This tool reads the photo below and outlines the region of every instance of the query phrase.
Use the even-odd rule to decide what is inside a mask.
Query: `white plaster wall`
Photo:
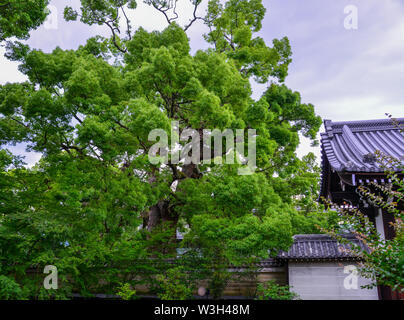
[[[346,289],[344,285],[344,281],[347,277],[352,276],[351,273],[344,273],[344,266],[351,265],[357,265],[353,262],[306,262],[302,263],[296,262],[289,262],[289,284],[292,288],[291,291],[295,292],[304,300],[378,300],[378,293],[376,287],[370,290],[361,288],[361,286],[368,284],[369,280],[358,276],[358,284],[357,288]]]

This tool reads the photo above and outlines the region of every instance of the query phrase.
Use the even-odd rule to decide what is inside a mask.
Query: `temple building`
[[[320,196],[336,204],[357,207],[370,218],[383,238],[391,240],[394,236],[394,230],[389,223],[395,218],[386,213],[382,209],[372,205],[367,199],[363,199],[358,190],[358,186],[365,186],[372,190],[372,182],[383,185],[391,183],[386,175],[385,170],[377,160],[375,154],[377,150],[400,161],[404,166],[404,133],[400,132],[400,128],[404,128],[404,118],[394,120],[389,119],[343,122],[333,122],[329,120],[324,120],[325,132],[321,134],[322,162],[322,179]],[[399,168],[394,169],[403,177]]]

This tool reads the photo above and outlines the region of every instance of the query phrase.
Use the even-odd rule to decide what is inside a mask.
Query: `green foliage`
[[[48,0],[31,0],[27,1],[13,0],[5,0],[0,3],[0,42],[1,42],[8,38],[14,37],[14,36],[20,39],[27,39],[29,36],[29,31],[38,27],[43,23],[49,13],[46,8],[49,2]]]
[[[66,291],[66,288],[61,288],[60,290],[50,289],[48,290],[42,287],[36,296],[30,296],[31,299],[40,300],[70,300],[72,292],[68,289]]]
[[[299,298],[299,296],[295,293],[291,291],[289,286],[283,286],[278,284],[274,281],[272,280],[267,282],[263,284],[262,283],[258,284],[257,289],[257,300],[295,300]]]
[[[133,290],[130,285],[129,283],[124,283],[126,284],[123,284],[119,287],[118,288],[117,294],[124,300],[133,300],[137,298],[136,295],[136,290]]]
[[[126,32],[118,32],[126,10],[135,9],[135,1],[82,0],[80,10],[66,9],[64,14],[69,21],[78,18],[84,23],[106,25],[112,33],[110,40],[96,35],[76,50],[55,49],[48,54],[17,42],[8,46],[7,58],[19,62],[19,70],[28,77],[28,82],[0,85],[0,145],[24,143],[28,150],[40,153],[42,158],[33,168],[25,168],[19,159],[3,148],[0,152],[0,246],[1,274],[15,276],[16,281],[31,298],[63,298],[74,292],[90,298],[95,292],[114,293],[122,284],[141,285],[165,299],[190,297],[190,287],[200,280],[207,280],[215,298],[220,298],[229,279],[229,266],[248,266],[253,269],[256,262],[289,247],[294,233],[312,231],[317,223],[322,226],[329,221],[320,215],[321,208],[313,206],[318,190],[318,171],[312,154],[300,160],[296,154],[300,134],[314,140],[321,123],[311,104],[303,104],[299,93],[274,82],[256,102],[252,97],[251,79],[266,82],[270,77],[282,82],[287,74],[291,53],[288,39],[276,40],[270,48],[256,34],[261,28],[265,10],[260,0],[229,1],[223,6],[217,1],[210,1],[207,16],[202,19],[211,29],[206,38],[211,47],[191,54],[188,37],[183,28],[173,21],[161,32],[148,32],[141,28],[132,33],[129,20]],[[180,130],[193,128],[202,132],[206,129],[257,129],[257,171],[249,176],[238,176],[238,169],[243,165],[219,163],[152,165],[147,155],[154,143],[148,140],[149,132],[154,129],[172,130],[171,121],[178,121]],[[58,266],[61,296],[41,290],[40,278],[28,278],[26,272],[31,267],[40,272],[48,264]],[[176,232],[179,228],[186,234],[181,244],[176,239]],[[164,1],[147,1],[160,12]],[[184,150],[186,142],[182,140],[177,149]],[[127,287],[121,287],[122,294],[128,297]],[[178,269],[172,267],[171,260],[175,258]],[[196,8],[201,1],[191,1]]]
[[[23,293],[19,285],[16,281],[11,278],[7,277],[3,275],[0,275],[0,300],[19,300],[23,298]]]
[[[267,47],[264,41],[261,37],[253,37],[253,33],[260,31],[262,27],[262,21],[265,15],[266,10],[263,5],[261,0],[234,0],[226,1],[224,5],[218,0],[209,0],[208,11],[204,21],[210,29],[209,33],[205,35],[205,39],[210,43],[214,45],[216,51],[225,52],[227,56],[233,59],[241,74],[246,77],[253,77],[259,82],[266,83],[271,76],[283,81],[287,75],[289,65],[291,61],[291,49],[288,38],[284,38],[280,40],[274,39],[272,48]]]
[[[160,288],[158,293],[158,297],[163,300],[186,300],[192,298],[193,288],[187,281],[186,269],[185,271],[182,267],[177,267],[166,270],[168,271],[163,275],[158,275],[157,278]]]

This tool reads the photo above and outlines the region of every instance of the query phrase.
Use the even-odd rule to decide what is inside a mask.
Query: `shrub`
[[[119,288],[118,286],[118,290],[117,294],[124,300],[133,300],[137,298],[136,294],[136,290],[132,289],[130,285],[131,284],[126,283],[124,284],[122,284]]]
[[[10,278],[3,275],[0,275],[0,299],[3,300],[18,300],[23,299],[23,293],[20,287],[16,281],[15,283],[15,280]]]
[[[165,300],[186,300],[192,298],[192,287],[188,282],[187,284],[186,275],[182,267],[175,268],[169,269],[165,275],[158,275],[157,279],[160,283],[160,292],[157,294],[160,299]]]
[[[272,280],[270,281],[269,281],[264,284],[258,284],[257,289],[257,300],[292,300],[300,298],[297,294],[291,291],[289,286],[282,286],[276,283],[276,282]]]

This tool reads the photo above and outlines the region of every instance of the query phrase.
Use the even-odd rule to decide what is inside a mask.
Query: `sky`
[[[324,119],[339,121],[378,119],[386,118],[385,113],[389,113],[396,117],[404,117],[404,0],[262,0],[267,10],[262,29],[258,34],[269,45],[274,38],[288,37],[292,46],[293,58],[286,81],[287,86],[300,93],[304,103],[312,103],[315,107],[316,113]],[[79,0],[51,0],[50,7],[52,13],[45,24],[31,33],[30,39],[26,42],[32,47],[50,53],[57,45],[63,49],[75,49],[90,37],[97,34],[108,35],[107,27],[85,25],[79,22],[65,22],[63,18],[63,8],[67,5],[78,7]],[[142,26],[148,31],[164,29],[168,24],[162,15],[139,0],[137,9],[129,13],[135,28]],[[26,77],[17,70],[18,64],[3,58],[4,50],[0,47],[0,83],[25,81]],[[191,27],[187,33],[190,39],[192,52],[208,47],[202,37],[206,31],[205,26],[198,22]],[[179,0],[177,10],[180,16],[179,23],[183,25],[191,18],[192,9],[188,0]],[[311,151],[320,157],[320,149],[310,147],[309,141],[303,139],[298,151],[299,157]],[[26,162],[31,166],[41,155],[24,153],[24,146],[15,146],[11,151],[26,155]],[[260,96],[268,84],[261,85],[253,84],[255,99]],[[198,11],[202,14],[207,6],[202,6]]]

